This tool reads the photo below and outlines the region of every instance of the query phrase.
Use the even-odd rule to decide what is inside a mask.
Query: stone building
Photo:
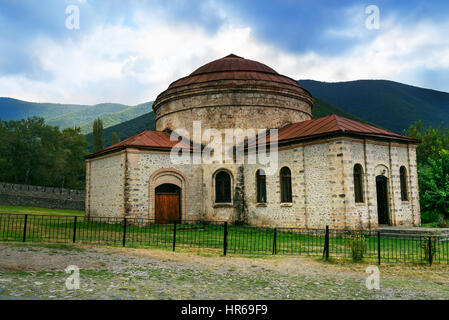
[[[309,92],[298,85],[295,80],[279,74],[264,64],[233,55],[229,55],[201,67],[189,75],[174,82],[158,96],[153,106],[156,117],[156,131],[147,130],[103,150],[86,156],[86,216],[139,217],[153,219],[157,222],[202,220],[244,222],[250,225],[319,228],[328,225],[333,228],[375,228],[380,224],[413,226],[420,224],[416,155],[417,140],[370,125],[334,115],[312,120],[313,98]],[[210,136],[198,134],[198,126],[204,132],[211,128],[215,138],[224,136],[229,129],[242,129],[257,132],[266,132],[264,145],[248,136],[235,142],[226,152],[232,151],[231,161],[196,161],[191,159],[208,149],[213,156],[221,152],[207,146]],[[268,175],[268,165],[248,161],[251,154],[265,145],[269,156],[276,155],[276,168]],[[179,154],[185,152],[191,161],[183,163],[173,161],[172,152],[176,146]],[[237,161],[234,153],[240,145],[244,151],[244,162]]]

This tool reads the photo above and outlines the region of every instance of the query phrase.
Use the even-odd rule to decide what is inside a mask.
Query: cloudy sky
[[[106,102],[136,104],[152,100],[173,81],[190,73],[201,65],[232,53],[267,64],[279,72],[296,79],[312,79],[331,82],[361,79],[386,79],[449,92],[449,1],[373,1],[227,0],[184,0],[147,1],[89,0],[2,0],[0,11],[0,95],[31,101],[91,104]],[[379,21],[374,11],[366,9],[373,4],[379,9]],[[74,6],[79,10],[79,30],[76,21],[76,10]]]

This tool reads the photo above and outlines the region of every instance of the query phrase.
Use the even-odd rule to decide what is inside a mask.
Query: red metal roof
[[[321,118],[290,124],[278,130],[278,143],[281,144],[303,140],[328,136],[338,134],[344,134],[396,140],[417,143],[418,139],[405,136],[367,124],[336,115],[330,115]],[[94,158],[101,155],[130,147],[157,150],[170,151],[179,141],[170,141],[170,133],[162,131],[146,130],[140,133],[96,153],[88,155],[87,158]],[[180,148],[186,148],[190,150],[200,150],[193,146],[190,144],[182,144]],[[269,135],[266,142],[271,141]]]
[[[278,142],[279,144],[318,137],[320,137],[337,134],[344,134],[365,136],[412,142],[419,142],[419,140],[417,139],[405,136],[367,124],[336,115],[330,115],[324,117],[305,121],[291,124],[281,128],[278,131]],[[267,142],[270,141],[270,137],[267,137]]]
[[[261,80],[278,82],[300,87],[296,81],[286,76],[281,75],[271,68],[259,62],[243,58],[233,54],[231,54],[223,58],[208,63],[194,71],[188,76],[173,82],[168,88],[172,88],[195,83],[200,83],[218,80]]]
[[[170,141],[170,133],[162,131],[146,130],[142,132],[111,146],[104,149],[98,152],[88,155],[87,158],[92,158],[108,153],[124,149],[128,147],[142,148],[146,149],[161,150],[166,150],[168,151],[178,143],[178,141]],[[183,149],[187,148],[188,149],[193,150],[192,145],[183,143],[179,146]]]

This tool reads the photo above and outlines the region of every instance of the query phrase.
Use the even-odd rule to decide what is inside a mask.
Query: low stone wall
[[[59,188],[14,184],[0,182],[0,205],[30,206],[59,209],[65,209],[84,210],[85,206],[85,191],[81,190],[75,190]]]

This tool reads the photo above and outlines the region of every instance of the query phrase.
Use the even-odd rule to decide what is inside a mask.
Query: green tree
[[[62,135],[66,167],[63,173],[62,180],[61,182],[63,187],[69,186],[70,188],[79,189],[83,189],[85,186],[85,162],[84,157],[87,153],[86,148],[88,144],[86,141],[85,137],[81,132],[80,126],[73,128],[67,128],[62,131]]]
[[[0,181],[5,182],[80,189],[84,189],[85,173],[84,157],[87,143],[79,128],[66,129],[61,132],[58,127],[46,125],[43,118],[34,117],[15,121],[0,121],[0,165]]]
[[[420,139],[421,141],[417,149],[417,157],[418,163],[422,164],[427,163],[429,159],[438,159],[440,156],[440,151],[444,149],[449,151],[449,127],[446,127],[442,124],[436,128],[430,127],[424,128],[420,120],[413,124],[406,130],[404,130],[404,135]]]
[[[408,129],[404,131],[405,135],[420,139],[421,141],[417,148],[418,176],[420,199],[422,223],[442,221],[443,225],[449,218],[449,127],[446,127],[442,124],[436,128],[430,127],[424,128],[420,120],[411,125]]]
[[[449,151],[443,149],[441,150],[437,159],[430,158],[427,165],[421,165],[419,171],[419,180],[421,207],[425,215],[424,218],[427,220],[433,221],[437,220],[440,216],[445,220],[449,219]]]
[[[93,152],[97,152],[104,149],[103,131],[103,127],[102,120],[98,118],[94,120],[93,127]]]
[[[119,142],[120,142],[120,140],[116,132],[113,132],[111,136],[111,145],[113,145]]]

